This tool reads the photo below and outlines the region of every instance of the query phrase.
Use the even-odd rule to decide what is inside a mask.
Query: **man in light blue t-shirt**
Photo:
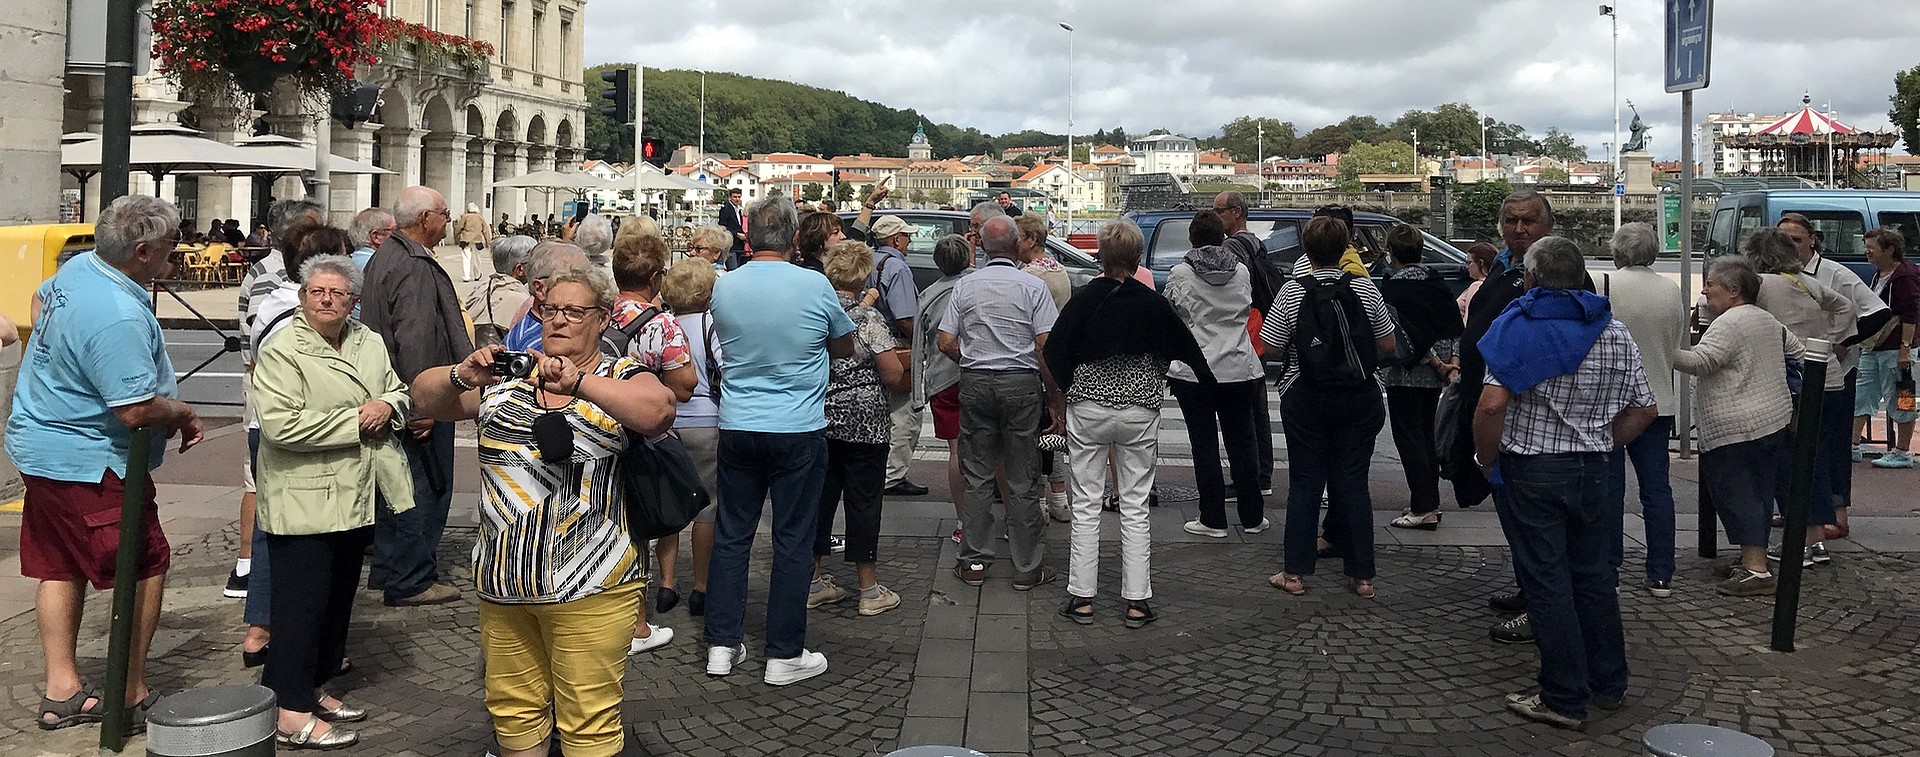
[[[805,649],[806,607],[819,496],[826,472],[825,403],[830,357],[852,356],[854,327],[825,276],[787,262],[799,221],[791,200],[773,196],[752,205],[747,213],[752,258],[713,286],[712,312],[722,360],[715,543],[710,557],[705,632],[709,647],[707,674],[726,675],[742,660],[748,560],[764,501],[772,495],[774,559],[769,587],[765,647],[767,684],[786,685],[826,672],[824,655]]]
[[[112,588],[131,440],[137,428],[153,432],[149,468],[161,462],[163,439],[178,432],[182,451],[202,441],[203,424],[192,409],[176,399],[176,378],[145,288],[170,268],[169,258],[178,240],[179,215],[172,205],[155,197],[133,195],[117,199],[100,212],[95,228],[96,251],[73,257],[36,291],[43,305],[25,351],[4,444],[26,485],[19,554],[21,574],[40,581],[35,600],[47,675],[39,727],[51,729],[99,721],[102,701],[83,686],[74,660],[85,587]],[[144,676],[145,657],[157,624],[170,551],[159,522],[153,487],[148,480],[141,507],[142,526],[137,544],[133,647],[125,698],[133,722],[140,724],[155,701]]]

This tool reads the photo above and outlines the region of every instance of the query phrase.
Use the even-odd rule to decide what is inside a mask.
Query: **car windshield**
[[[1181,262],[1191,246],[1187,236],[1192,220],[1184,217],[1164,219],[1157,225],[1152,249],[1149,253],[1147,266],[1156,269],[1169,269]],[[1298,250],[1298,224],[1289,220],[1261,219],[1249,219],[1247,229],[1264,241],[1269,252],[1291,248]]]

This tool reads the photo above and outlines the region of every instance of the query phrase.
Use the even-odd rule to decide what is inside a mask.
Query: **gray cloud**
[[[1068,34],[1055,23],[1073,23],[1074,121],[1081,134],[1117,125],[1138,133],[1157,127],[1203,136],[1240,114],[1292,120],[1302,132],[1358,112],[1390,121],[1406,110],[1461,100],[1498,119],[1522,124],[1538,137],[1551,125],[1571,133],[1598,158],[1612,137],[1609,25],[1593,0],[1385,0],[1339,3],[1311,0],[1144,2],[1137,0],[980,0],[964,3],[904,0],[719,1],[595,0],[587,7],[586,62],[640,61],[651,67],[728,71],[824,87],[994,133],[1031,128],[1065,130]],[[1695,95],[1697,117],[1715,111],[1782,113],[1797,107],[1803,91],[1853,125],[1884,130],[1893,72],[1915,64],[1911,51],[1920,38],[1920,3],[1902,2],[1824,8],[1787,0],[1721,0],[1717,3],[1712,86]],[[1662,91],[1662,0],[1620,0],[1619,90],[1654,128],[1652,150],[1663,159],[1678,157],[1680,97]]]

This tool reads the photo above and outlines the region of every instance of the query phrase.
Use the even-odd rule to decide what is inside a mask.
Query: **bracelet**
[[[569,392],[570,396],[578,397],[580,388],[586,375],[585,371],[578,374],[575,383]]]
[[[450,383],[462,391],[470,391],[476,388],[476,386],[467,382],[459,375],[458,370],[459,364],[455,364],[450,367]]]
[[[872,203],[863,203],[862,207],[869,210],[873,210],[877,209],[876,204]]]

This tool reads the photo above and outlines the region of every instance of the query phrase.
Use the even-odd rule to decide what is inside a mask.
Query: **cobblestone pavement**
[[[986,587],[966,588],[949,573],[954,546],[935,535],[883,537],[881,579],[905,599],[894,613],[861,619],[851,601],[812,611],[809,646],[828,655],[832,670],[821,678],[778,690],[761,683],[758,657],[724,680],[704,676],[697,625],[681,609],[657,619],[680,630],[672,645],[630,663],[624,716],[633,755],[881,755],[910,743],[962,743],[990,753],[1046,755],[1433,755],[1636,754],[1643,730],[1669,721],[1710,723],[1747,731],[1794,755],[1920,755],[1920,566],[1915,555],[1850,550],[1808,576],[1797,655],[1766,651],[1770,601],[1714,595],[1705,560],[1684,553],[1674,598],[1658,600],[1622,582],[1633,677],[1626,709],[1597,718],[1582,735],[1524,722],[1499,707],[1501,695],[1531,689],[1537,658],[1530,648],[1489,642],[1486,598],[1511,587],[1505,550],[1490,546],[1381,544],[1377,600],[1363,601],[1343,591],[1336,562],[1323,563],[1304,597],[1287,597],[1263,583],[1277,561],[1278,530],[1244,540],[1156,542],[1153,567],[1159,623],[1131,632],[1120,625],[1116,545],[1106,541],[1096,624],[1082,627],[1055,615],[1064,584],[1015,593],[1004,564],[994,566]],[[374,713],[352,754],[479,757],[491,741],[481,697],[473,604],[395,610],[367,592],[358,607],[349,649],[357,667],[338,688]],[[159,690],[253,681],[237,657],[239,603],[218,594],[231,557],[229,537],[217,534],[178,544],[152,677]],[[89,726],[44,734],[28,723],[39,696],[39,645],[30,612],[0,623],[0,685],[13,713],[0,723],[0,756],[92,754],[96,732]],[[83,636],[83,673],[102,681],[106,594],[93,595]],[[463,589],[471,530],[450,530],[442,557]],[[1181,511],[1156,511],[1155,534],[1177,531]],[[1055,564],[1064,564],[1066,527],[1055,525],[1049,547]],[[755,656],[763,607],[748,611],[749,652]],[[761,540],[752,592],[764,590],[765,540]],[[851,568],[835,562],[842,584],[852,584]],[[1631,553],[1622,576],[1641,574]]]

